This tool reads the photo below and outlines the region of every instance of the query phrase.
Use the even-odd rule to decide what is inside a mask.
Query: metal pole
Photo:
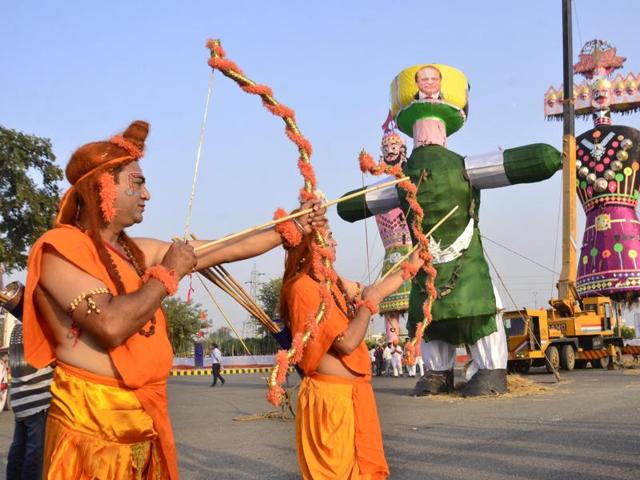
[[[563,211],[562,268],[558,286],[559,300],[565,300],[567,304],[573,305],[577,299],[574,294],[575,288],[577,261],[576,242],[576,161],[575,128],[573,87],[571,0],[562,0],[563,50],[563,185]]]
[[[568,135],[575,136],[575,123],[573,93],[573,68],[572,37],[572,23],[571,0],[562,0],[563,42],[563,96],[564,100],[563,115],[563,134]]]

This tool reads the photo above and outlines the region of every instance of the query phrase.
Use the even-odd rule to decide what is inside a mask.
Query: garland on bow
[[[307,319],[304,334],[299,333],[293,337],[292,346],[289,350],[279,350],[276,355],[276,362],[269,376],[267,400],[278,407],[285,393],[283,386],[289,366],[299,362],[302,357],[305,346],[317,335],[318,329],[332,303],[331,296],[331,287],[337,280],[337,275],[333,268],[334,255],[327,247],[327,228],[317,228],[312,246],[313,274],[319,281],[320,303],[316,314]],[[281,118],[285,124],[285,135],[297,146],[299,154],[297,166],[304,180],[304,185],[300,191],[300,201],[318,200],[316,192],[316,176],[310,161],[312,150],[311,144],[300,132],[296,124],[294,111],[276,100],[270,87],[256,83],[245,76],[236,63],[227,58],[219,40],[208,40],[207,45],[211,53],[208,63],[211,68],[219,70],[222,74],[235,81],[243,91],[260,97],[265,108],[274,115]]]
[[[424,330],[422,326],[424,322],[419,322],[416,326],[416,335],[411,339],[406,342],[405,348],[406,360],[406,364],[412,366],[416,364],[417,357],[416,352],[416,344],[417,340],[422,338],[422,335]]]
[[[426,272],[426,287],[428,295],[423,305],[423,321],[417,324],[415,337],[411,341],[414,346],[418,338],[421,339],[423,331],[432,321],[431,307],[437,296],[437,291],[434,284],[437,272],[432,263],[433,258],[429,251],[429,241],[422,228],[422,224],[424,217],[424,211],[417,200],[417,194],[418,188],[409,179],[399,183],[398,187],[402,189],[406,192],[406,198],[410,208],[415,213],[411,223],[411,228],[414,235],[420,244],[419,255],[424,262],[421,268]],[[375,162],[372,156],[362,149],[359,155],[359,160],[360,168],[363,173],[369,173],[376,176],[384,174],[395,176],[397,178],[402,178],[404,174],[400,165],[391,166],[381,163]]]

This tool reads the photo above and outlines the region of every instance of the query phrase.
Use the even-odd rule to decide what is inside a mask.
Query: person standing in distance
[[[211,387],[216,387],[218,379],[221,381],[221,385],[225,385],[225,380],[220,374],[222,362],[222,354],[218,346],[215,342],[212,346],[213,348],[211,353],[212,359],[212,382]]]

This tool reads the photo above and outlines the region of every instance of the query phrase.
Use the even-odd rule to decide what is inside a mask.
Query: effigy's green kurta
[[[439,297],[432,306],[433,321],[425,332],[425,340],[440,340],[453,344],[471,344],[497,330],[495,318],[496,306],[488,265],[484,256],[478,225],[478,212],[480,204],[480,191],[473,187],[464,176],[465,166],[463,157],[439,145],[430,145],[416,148],[409,157],[405,171],[415,185],[419,183],[418,201],[424,210],[423,231],[427,232],[457,204],[459,209],[433,233],[433,238],[443,250],[461,236],[473,219],[473,231],[468,248],[461,251],[458,257],[450,261],[433,265],[438,272],[435,284]],[[415,334],[416,324],[424,319],[422,307],[427,295],[425,285],[426,273],[421,269],[414,279],[409,302],[408,329],[411,336]],[[404,197],[404,192],[400,191],[403,210],[408,211],[408,225],[412,224],[413,216]],[[419,179],[424,171],[425,175],[420,183]]]

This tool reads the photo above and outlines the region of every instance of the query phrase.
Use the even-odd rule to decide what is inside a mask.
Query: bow
[[[288,139],[296,145],[299,154],[297,165],[305,183],[300,190],[300,201],[316,200],[316,176],[310,159],[312,152],[311,143],[300,132],[296,123],[294,111],[276,100],[270,87],[254,82],[246,76],[236,63],[228,59],[220,41],[217,39],[206,42],[210,52],[209,66],[231,79],[245,92],[260,97],[263,105],[270,113],[281,118],[285,125],[285,133]],[[332,264],[334,257],[327,247],[327,230],[323,227],[315,230],[312,253],[318,261],[314,262],[313,275],[320,280],[319,284],[321,301],[312,322],[308,322],[304,333],[297,333],[292,340],[292,347],[288,350],[280,350],[276,355],[277,361],[272,370],[268,381],[269,391],[266,398],[275,405],[279,405],[285,393],[283,387],[289,365],[297,363],[301,358],[305,345],[310,341],[326,314],[327,304],[330,300],[332,284],[338,280]]]

